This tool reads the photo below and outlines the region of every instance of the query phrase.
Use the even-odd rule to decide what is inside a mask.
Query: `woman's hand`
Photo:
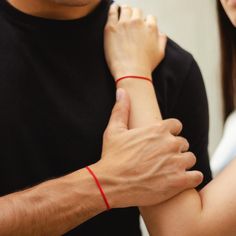
[[[110,9],[107,24],[105,28],[105,54],[108,65],[115,79],[115,80],[123,76],[132,75],[151,77],[152,72],[164,58],[166,43],[166,36],[162,34],[158,31],[156,18],[150,15],[144,18],[141,10],[136,8],[132,8],[128,6],[122,6],[119,17],[119,5],[113,4]]]

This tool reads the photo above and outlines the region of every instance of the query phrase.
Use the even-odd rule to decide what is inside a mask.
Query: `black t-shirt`
[[[0,0],[0,166],[0,195],[4,195],[39,183],[48,179],[61,176],[89,165],[99,160],[101,155],[103,133],[107,125],[115,99],[115,85],[104,58],[103,39],[103,31],[106,21],[110,0],[102,1],[95,11],[83,18],[76,20],[62,21],[44,19],[27,15],[15,9],[4,0]],[[180,119],[184,126],[183,136],[189,140],[192,151],[196,154],[198,161],[195,168],[202,171],[206,177],[202,186],[211,180],[207,149],[208,141],[208,108],[206,94],[201,74],[197,65],[192,56],[177,45],[169,39],[166,52],[166,58],[153,74],[155,89],[164,119],[174,117]],[[136,236],[140,235],[139,222],[139,214],[137,208],[111,210],[99,215],[80,226],[68,235]]]

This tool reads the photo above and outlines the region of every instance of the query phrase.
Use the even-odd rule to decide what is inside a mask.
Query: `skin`
[[[141,211],[151,236],[221,236],[225,235],[230,236],[236,236],[236,186],[235,181],[236,175],[235,171],[236,167],[236,161],[235,161],[204,188],[199,193],[193,189],[185,191],[177,196],[159,205],[139,208]],[[133,79],[127,79],[119,82],[118,87],[125,89],[128,93],[132,102],[130,122],[129,124],[131,128],[144,127],[153,124],[162,119],[152,84],[146,81],[142,81]],[[131,43],[129,39],[135,37],[143,39],[143,35],[145,24],[134,26],[132,14],[135,10],[130,8],[127,12],[132,12],[126,15],[125,24],[120,25],[119,21],[117,21],[118,11],[114,9],[113,18],[117,20],[112,22],[111,30],[106,31],[105,37],[114,39],[110,41],[109,47],[112,49],[112,54],[108,54],[110,64],[115,80],[117,73],[116,67],[122,59],[126,57],[128,47],[120,46],[121,41],[128,46]],[[147,62],[145,57],[140,57],[140,49],[146,40],[137,40],[135,46],[131,50],[129,55],[134,61],[145,64]],[[157,41],[162,47],[166,47],[160,34],[152,45],[148,45],[153,49],[151,57],[158,60],[157,52],[162,57],[163,50],[155,50]],[[146,75],[150,77],[153,61],[148,61]],[[182,151],[179,152],[179,161],[185,156],[191,157],[192,154]],[[149,32],[149,37],[153,37],[158,33],[154,30]],[[136,70],[136,76],[144,71]],[[153,21],[153,29],[158,27]],[[142,16],[139,16],[140,21],[143,21]],[[183,168],[180,163],[178,167]],[[119,40],[115,40],[117,35]],[[129,73],[128,69],[125,73]]]
[[[117,89],[117,101],[112,112],[110,120],[104,134],[101,160],[90,167],[96,175],[100,182],[108,199],[111,208],[120,208],[134,206],[146,206],[161,203],[187,189],[196,187],[203,180],[200,172],[186,172],[185,170],[193,166],[196,160],[193,156],[179,158],[180,152],[188,149],[188,143],[185,139],[175,136],[181,132],[181,123],[174,119],[163,121],[159,120],[154,124],[143,127],[129,129],[128,125],[131,115],[131,105],[133,101],[123,89]],[[81,169],[66,176],[45,182],[32,188],[0,197],[0,235],[12,236],[43,235],[62,235],[91,218],[106,210],[104,202],[92,177],[86,169]],[[43,0],[33,1],[19,0],[15,0],[10,3],[27,13],[42,17],[47,16],[53,18],[55,13],[56,19],[69,19],[86,15],[98,2],[93,0],[86,5],[84,1],[77,1],[78,6],[65,6],[75,2],[67,1],[54,2]],[[151,62],[145,53],[150,50],[154,38],[145,37],[145,41],[140,49],[147,63]],[[146,23],[139,25],[139,29],[146,29],[141,33],[152,32],[154,27]],[[125,11],[120,14],[125,17]],[[150,16],[150,23],[154,20]],[[122,72],[127,70],[119,68]],[[114,16],[111,11],[110,17]],[[127,68],[132,68],[127,64]]]
[[[110,10],[108,22],[104,31],[107,32],[105,39],[105,48],[106,58],[115,79],[122,77],[123,75],[139,73],[139,75],[144,76],[150,77],[151,73],[157,66],[162,60],[164,56],[164,46],[166,43],[166,35],[160,35],[156,28],[156,20],[154,16],[150,15],[146,16],[146,22],[141,20],[142,17],[144,17],[142,11],[137,8],[131,9],[130,7],[125,5],[121,6],[121,15],[118,22],[117,13],[118,5],[114,4]],[[118,46],[113,43],[124,39],[123,36],[125,34],[129,35],[128,40]],[[126,27],[127,19],[132,19],[131,24],[135,27]],[[141,41],[146,44],[144,47],[140,47],[137,52],[137,45],[141,45]],[[117,51],[114,57],[112,55],[113,51]],[[141,36],[142,32],[142,37],[137,37],[136,34],[137,33]],[[119,55],[118,47],[121,52]],[[131,55],[136,54],[136,57]],[[109,47],[111,43],[113,46]],[[159,53],[153,53],[153,51],[157,52]],[[126,54],[123,53],[125,50]],[[117,30],[119,33],[118,35]]]
[[[235,27],[236,27],[236,0],[220,0],[223,7],[230,20]]]

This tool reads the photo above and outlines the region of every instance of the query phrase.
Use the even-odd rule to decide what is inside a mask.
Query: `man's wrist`
[[[107,169],[105,167],[102,162],[97,162],[97,163],[91,166],[91,168],[95,174],[103,190],[109,205],[111,209],[113,208],[117,208],[118,204],[117,200],[118,200],[117,196],[119,191],[117,191],[118,187],[115,182],[114,177],[109,174]],[[102,201],[103,201],[103,205],[105,206],[104,200],[102,199],[102,195],[101,197]],[[98,191],[99,191],[98,187],[97,190]]]
[[[93,178],[90,173],[86,170],[86,167],[64,177],[66,182],[71,186],[71,190],[75,192],[77,195],[78,199],[86,199],[87,204],[85,205],[93,210],[95,214],[97,214],[101,213],[107,210],[106,206],[101,195],[97,186]],[[95,170],[94,166],[96,165],[92,165]]]
[[[124,199],[127,198],[127,192],[130,188],[128,187],[126,183],[127,181],[123,182],[123,178],[119,177],[119,173],[118,173],[108,165],[103,163],[106,163],[102,161],[100,161],[95,164],[91,166],[91,167],[96,175],[103,189],[111,209],[114,208],[119,208],[126,207],[127,203],[130,202],[129,199]]]

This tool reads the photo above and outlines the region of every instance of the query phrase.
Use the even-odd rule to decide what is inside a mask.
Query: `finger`
[[[127,130],[128,128],[128,124],[130,109],[130,102],[128,94],[122,89],[118,89],[117,92],[117,100],[112,112],[108,126],[108,129],[113,131],[116,132],[120,131],[121,130]]]
[[[190,146],[189,142],[187,141],[188,140],[182,137],[176,137],[176,142],[178,143],[179,151],[180,152],[187,152],[189,150]]]
[[[155,16],[151,15],[147,15],[146,19],[146,23],[151,26],[154,26],[158,28],[157,25],[157,18]]]
[[[184,190],[189,189],[195,188],[201,184],[203,180],[204,177],[202,173],[198,171],[189,171],[185,173],[185,178],[186,184]]]
[[[130,6],[126,5],[122,5],[121,8],[120,17],[120,21],[126,21],[130,19],[132,15],[132,8]]]
[[[137,8],[133,8],[132,20],[133,19],[143,19],[143,13],[141,9]]]
[[[166,125],[169,130],[171,134],[176,136],[180,134],[183,128],[182,124],[179,120],[175,119],[166,119],[168,120],[164,120],[165,125]]]
[[[118,15],[118,11],[119,7],[118,5],[114,3],[114,5],[113,3],[110,7],[108,18],[108,19],[107,23],[110,24],[114,24],[118,23],[118,17],[119,19]]]
[[[196,158],[194,154],[190,152],[185,152],[187,153],[182,153],[180,156],[180,158],[183,163],[183,168],[186,170],[188,170],[192,168],[196,163]]]
[[[166,34],[159,32],[159,37],[158,35],[159,40],[157,41],[159,41],[159,45],[161,49],[165,52],[166,47],[167,43],[167,38]]]
[[[145,19],[146,24],[153,34],[154,32],[158,35],[156,36],[159,36],[159,32],[157,24],[157,20],[156,17],[155,17],[152,15],[147,15],[146,20]]]

